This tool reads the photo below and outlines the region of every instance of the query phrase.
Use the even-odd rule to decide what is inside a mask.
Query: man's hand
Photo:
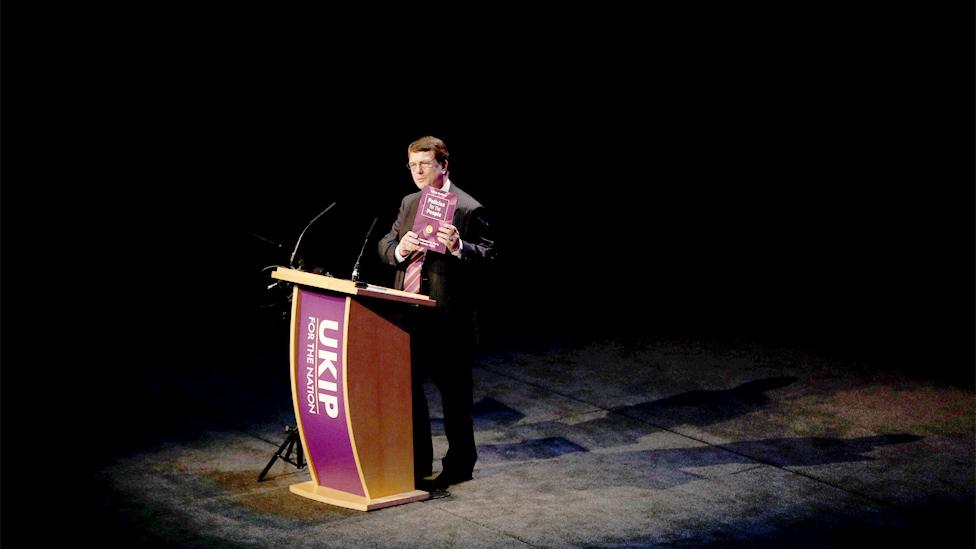
[[[414,251],[424,251],[427,249],[420,244],[417,233],[411,230],[407,232],[401,240],[399,244],[401,255],[408,258]]]
[[[459,232],[456,227],[451,224],[446,223],[441,225],[437,234],[437,240],[446,245],[449,252],[453,253],[457,251],[461,245]]]

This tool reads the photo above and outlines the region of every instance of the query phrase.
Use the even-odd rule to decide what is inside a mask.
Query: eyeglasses
[[[435,162],[429,161],[423,161],[419,162],[411,162],[406,165],[410,171],[416,171],[418,167],[422,167],[425,170],[430,170],[433,166]]]

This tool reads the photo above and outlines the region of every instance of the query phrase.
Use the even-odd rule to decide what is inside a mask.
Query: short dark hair
[[[408,158],[410,153],[417,152],[433,151],[436,160],[440,165],[445,165],[449,157],[449,153],[446,145],[443,140],[432,136],[424,136],[410,143],[408,147]]]

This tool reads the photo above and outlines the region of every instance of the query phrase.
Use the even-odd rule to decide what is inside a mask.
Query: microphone
[[[337,202],[334,202],[321,212],[310,221],[303,230],[298,239],[289,261],[289,265],[291,268],[295,268],[294,264],[294,260],[300,244],[301,240],[305,233],[311,225],[323,215],[335,206]],[[299,270],[303,270],[300,267]]]
[[[363,288],[367,287],[367,283],[359,281],[359,271],[360,263],[371,233],[377,221],[377,217],[374,217],[371,225],[368,231],[362,248],[352,272],[351,278],[355,283],[356,287]]]
[[[283,246],[282,244],[276,241],[253,232],[250,232],[251,236],[255,237],[255,238],[267,243],[276,248],[282,248]]]

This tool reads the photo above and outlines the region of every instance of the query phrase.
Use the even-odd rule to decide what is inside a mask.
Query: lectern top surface
[[[434,306],[436,301],[425,295],[406,292],[386,287],[369,284],[364,288],[358,287],[353,281],[301,271],[284,267],[277,267],[270,275],[274,278],[303,285],[351,295],[358,295],[405,302],[425,306]]]

